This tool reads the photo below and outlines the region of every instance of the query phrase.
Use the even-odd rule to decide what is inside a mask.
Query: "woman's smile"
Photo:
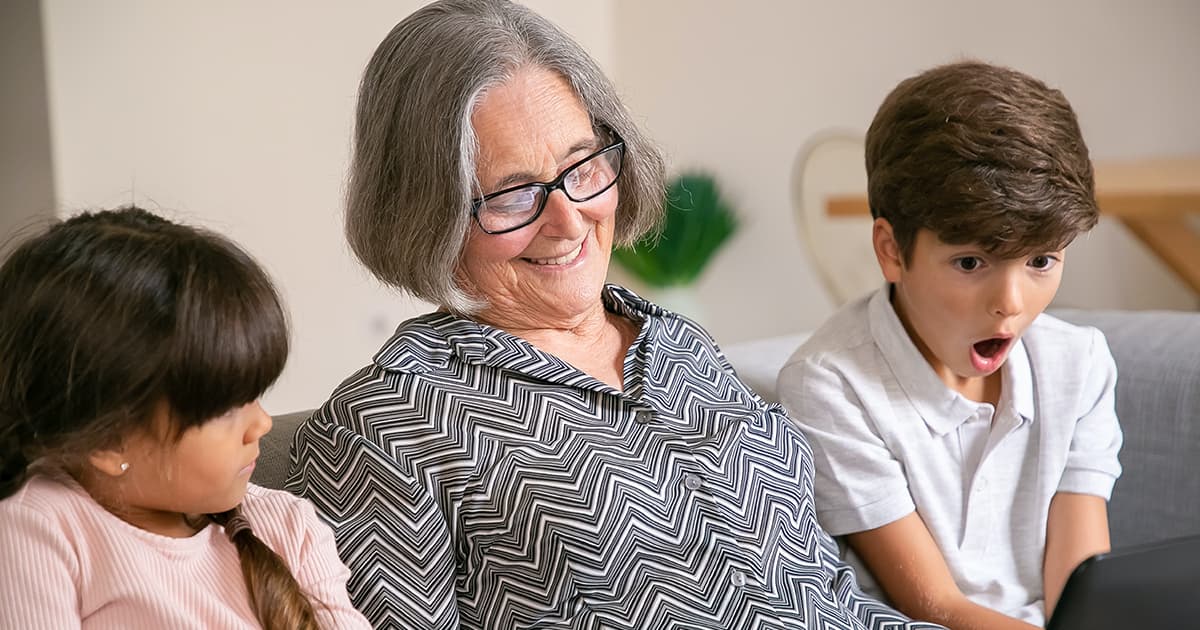
[[[584,249],[584,241],[581,241],[575,248],[561,255],[546,257],[523,257],[522,260],[541,267],[564,267],[581,260]]]

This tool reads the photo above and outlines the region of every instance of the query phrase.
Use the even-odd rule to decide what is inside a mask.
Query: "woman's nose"
[[[566,238],[576,238],[585,228],[586,222],[577,202],[571,201],[562,190],[556,189],[550,193],[546,200],[546,205],[540,218],[540,232],[548,236]]]

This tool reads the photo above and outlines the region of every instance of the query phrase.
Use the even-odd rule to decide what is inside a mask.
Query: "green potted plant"
[[[678,176],[669,183],[664,199],[665,214],[660,230],[629,247],[614,250],[614,259],[634,277],[661,296],[670,289],[689,286],[696,281],[721,246],[737,231],[737,219],[731,208],[722,197],[713,176],[701,173],[691,173]]]

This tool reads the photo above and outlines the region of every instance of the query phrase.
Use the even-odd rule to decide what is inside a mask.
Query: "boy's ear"
[[[903,268],[903,259],[890,222],[883,218],[876,218],[873,224],[872,238],[874,250],[881,270],[887,282],[896,283],[901,280]]]
[[[117,448],[92,451],[88,457],[90,463],[95,469],[101,473],[115,478],[124,475],[128,467],[128,460],[123,448]]]

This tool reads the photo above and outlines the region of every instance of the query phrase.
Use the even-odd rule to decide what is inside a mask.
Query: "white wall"
[[[744,229],[718,257],[698,285],[701,317],[718,339],[726,342],[811,328],[828,316],[832,309],[799,242],[792,212],[789,177],[798,149],[816,133],[829,128],[866,129],[880,101],[898,81],[931,66],[969,56],[1014,66],[1061,88],[1075,106],[1094,158],[1200,153],[1200,127],[1195,114],[1200,93],[1200,4],[1186,0],[1020,1],[997,3],[922,0],[898,3],[852,0],[840,2],[618,0],[616,18],[618,76],[629,103],[671,153],[675,167],[713,170],[744,219]],[[1119,227],[1105,220],[1089,237],[1072,246],[1058,303],[1096,307],[1195,308],[1198,299]]]
[[[0,162],[0,259],[28,229],[44,223],[52,217],[54,208],[43,44],[41,34],[40,6],[38,0],[10,0],[0,4],[0,96]]]
[[[371,52],[395,23],[423,3],[415,0],[377,0],[345,6],[337,3],[282,1],[161,2],[157,0],[43,1],[56,194],[64,211],[137,202],[162,210],[166,215],[212,227],[230,235],[262,261],[279,282],[292,313],[294,350],[283,378],[265,399],[269,410],[280,412],[319,405],[340,380],[365,364],[397,322],[430,308],[381,287],[353,259],[341,233],[343,179],[347,165],[357,82]],[[578,37],[610,69],[612,62],[611,2],[563,3],[547,0],[529,3]]]
[[[677,165],[713,169],[743,216],[744,228],[700,283],[701,317],[723,342],[812,328],[832,311],[796,238],[789,196],[789,175],[797,149],[815,132],[832,126],[865,129],[879,101],[896,82],[920,69],[967,54],[1016,66],[1061,87],[1076,106],[1096,157],[1200,152],[1200,129],[1192,113],[1200,99],[1200,5],[1187,0],[977,4],[925,1],[897,6],[860,0],[842,3],[653,0],[539,1],[527,3],[567,28],[598,58]],[[417,0],[368,0],[345,6],[316,2],[187,2],[42,0],[56,196],[65,211],[137,201],[228,233],[266,264],[282,286],[293,317],[295,350],[282,380],[266,400],[275,413],[317,405],[344,376],[366,362],[397,321],[428,309],[379,286],[352,260],[341,234],[341,202],[357,80],[371,52],[393,24],[422,3]],[[1071,254],[1062,300],[1083,305],[1195,307],[1195,299],[1118,229],[1105,225]]]

